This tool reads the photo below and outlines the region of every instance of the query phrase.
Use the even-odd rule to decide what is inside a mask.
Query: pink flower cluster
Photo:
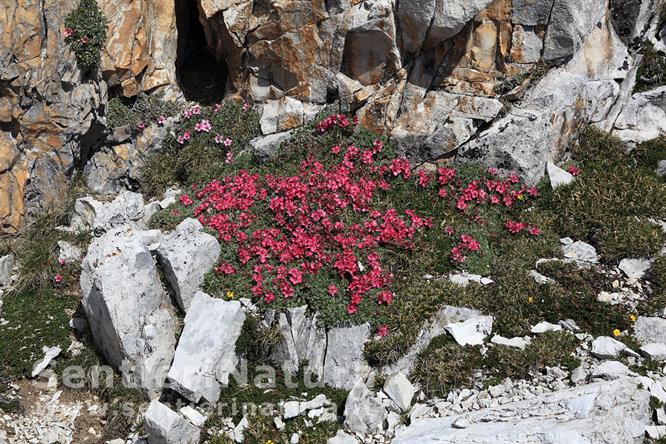
[[[195,131],[200,132],[210,132],[212,128],[212,126],[209,120],[207,119],[203,119],[195,124]]]
[[[469,252],[479,252],[481,248],[479,242],[471,236],[467,234],[462,234],[460,237],[460,242],[455,246],[451,250],[450,254],[451,260],[458,263],[462,263],[466,260],[466,256],[462,253]]]
[[[521,232],[526,230],[530,235],[534,236],[538,236],[540,233],[540,229],[535,226],[531,226],[525,223],[511,220],[506,220],[505,227],[508,232],[512,234],[517,234]]]
[[[344,114],[331,114],[316,124],[315,129],[320,133],[324,133],[328,131],[331,127],[337,127],[343,129],[349,128],[352,124]],[[356,118],[354,118],[353,122],[354,126],[357,122]]]
[[[253,174],[243,170],[232,176],[211,182],[196,191],[193,199],[186,194],[179,197],[183,206],[191,206],[194,199],[198,202],[193,213],[203,224],[217,233],[220,240],[235,249],[236,263],[222,262],[215,268],[218,274],[228,276],[243,272],[251,279],[253,296],[270,304],[278,298],[289,299],[308,289],[309,283],[316,275],[336,277],[328,286],[327,293],[336,298],[344,293],[348,299],[347,312],[353,315],[364,300],[371,298],[378,305],[392,304],[394,295],[390,290],[392,275],[381,262],[377,247],[384,246],[405,249],[412,249],[416,232],[432,227],[431,218],[424,218],[409,210],[399,213],[396,209],[378,210],[372,204],[377,193],[390,188],[384,177],[391,179],[394,174],[390,167],[373,159],[384,147],[377,141],[371,149],[363,151],[353,145],[339,150],[340,162],[328,167],[311,157],[303,161],[296,175],[283,177]],[[404,177],[408,169],[401,160],[399,174]],[[264,225],[267,220],[271,221],[270,227]]]
[[[188,119],[196,115],[200,115],[202,110],[200,106],[198,105],[194,105],[190,107],[185,109],[184,109],[182,113],[185,118]]]
[[[568,172],[573,176],[579,176],[582,172],[583,171],[579,168],[575,166],[572,165],[567,168],[567,172]]]

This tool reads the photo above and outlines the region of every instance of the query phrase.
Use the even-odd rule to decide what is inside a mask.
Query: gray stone
[[[288,309],[278,315],[278,326],[283,339],[275,348],[273,359],[285,369],[293,374],[297,372],[301,364],[307,361],[306,372],[321,377],[324,371],[324,364],[327,342],[326,330],[317,326],[317,314],[311,316],[307,312],[307,306]]]
[[[494,335],[491,339],[491,343],[519,349],[524,350],[527,345],[529,345],[529,342],[522,338],[518,337],[510,338],[506,338],[499,335]]]
[[[644,259],[622,259],[619,265],[619,269],[624,272],[627,277],[631,279],[639,279],[643,278],[645,274],[652,266],[652,262],[648,260]]]
[[[626,142],[639,143],[656,138],[666,133],[666,85],[652,90],[632,95],[628,98],[617,117],[614,121],[612,130],[613,134]]]
[[[58,241],[59,253],[58,259],[63,263],[67,264],[76,263],[80,263],[82,256],[82,252],[80,248],[68,242],[64,241]]]
[[[346,429],[363,434],[371,434],[383,432],[383,423],[388,413],[379,398],[373,395],[365,384],[362,379],[357,379],[353,385],[346,402],[344,412],[345,420],[344,425]]]
[[[593,368],[591,374],[591,378],[596,379],[612,380],[628,376],[637,376],[637,374],[633,372],[625,365],[618,361],[605,361]]]
[[[153,400],[144,415],[144,425],[148,438],[149,444],[199,444],[200,432],[199,428],[193,425],[184,418],[157,400]]]
[[[492,330],[493,318],[490,316],[478,316],[464,321],[460,323],[452,323],[446,326],[445,329],[454,339],[460,346],[471,345],[481,345]]]
[[[197,410],[188,405],[181,408],[179,412],[193,424],[198,427],[203,426],[207,418]]]
[[[555,282],[554,280],[543,275],[537,271],[535,270],[529,270],[531,271],[527,274],[533,278],[535,282],[541,285],[552,284],[556,283]]]
[[[657,167],[655,171],[657,175],[662,177],[666,177],[666,160],[661,160],[660,162],[659,160]]]
[[[531,333],[540,334],[548,332],[561,331],[562,329],[561,325],[552,324],[546,321],[542,321],[531,328]]]
[[[328,339],[324,367],[323,382],[330,386],[347,390],[351,390],[358,379],[364,380],[370,372],[370,368],[364,356],[364,347],[370,336],[370,327],[368,323],[357,326],[331,329],[328,333]]]
[[[205,274],[212,270],[218,260],[221,248],[216,238],[202,231],[203,227],[198,220],[189,218],[181,222],[171,234],[164,236],[157,251],[159,259],[163,266],[168,280],[174,292],[175,299],[182,310],[187,311],[196,292],[203,282]]]
[[[153,240],[150,233],[131,226],[123,226],[113,229],[92,242],[82,263],[81,283],[83,308],[89,320],[94,342],[109,364],[121,371],[127,383],[134,384],[143,389],[151,398],[159,395],[174,352],[177,321],[174,311],[159,278],[157,268],[148,245]]]
[[[644,345],[640,348],[640,352],[652,360],[657,361],[666,361],[666,344],[662,343],[649,343]]]
[[[15,260],[13,254],[8,254],[0,258],[0,288],[4,287],[8,287],[11,283],[11,278]]]
[[[509,403],[472,412],[438,418],[416,419],[408,426],[397,429],[393,444],[494,443],[530,444],[535,443],[632,443],[640,441],[646,426],[651,423],[651,413],[649,393],[638,388],[638,380],[623,378],[615,381],[596,383],[538,396],[528,400]],[[461,429],[453,426],[465,420],[467,427]]]
[[[196,403],[203,399],[209,402],[217,402],[222,385],[228,384],[231,373],[235,371],[239,362],[235,352],[235,345],[245,320],[245,315],[239,301],[229,301],[213,298],[202,292],[197,292],[185,317],[183,331],[180,337],[171,368],[167,376],[172,388],[191,401]]]
[[[666,343],[666,319],[654,317],[649,317],[639,316],[634,325],[634,336],[641,344],[658,343]]]
[[[71,221],[71,227],[77,230],[91,230],[96,234],[100,234],[111,229],[128,223],[142,221],[144,208],[143,195],[129,191],[124,191],[117,196],[113,201],[107,203],[101,202],[89,196],[83,198],[77,199]]]
[[[560,0],[553,3],[544,40],[543,58],[547,60],[563,59],[571,56],[583,48],[586,39],[597,24],[603,20],[606,13],[606,0],[590,0],[582,3],[576,0]]]
[[[547,162],[546,167],[546,171],[549,178],[552,189],[556,189],[562,186],[570,185],[574,180],[574,176],[568,172],[560,168],[551,162]]]
[[[626,354],[637,357],[637,353],[630,349],[623,343],[609,337],[602,336],[595,339],[592,343],[591,353],[599,359],[611,359],[616,358],[623,354]]]
[[[386,369],[387,374],[392,374],[400,372],[408,375],[411,371],[418,354],[426,348],[434,338],[443,334],[446,332],[445,327],[453,323],[459,323],[482,315],[481,313],[475,310],[450,306],[443,306],[434,317],[420,332],[414,344],[404,356],[400,358],[397,362]]]
[[[465,272],[448,275],[449,280],[453,283],[462,287],[467,287],[471,282],[477,283],[481,285],[489,285],[495,282],[492,279],[475,274],[472,274]]]
[[[666,437],[666,426],[649,426],[645,428],[645,432],[647,437],[655,440],[658,440]]]
[[[37,376],[44,370],[48,367],[52,360],[56,358],[60,354],[62,350],[59,346],[48,347],[44,346],[42,349],[44,356],[41,360],[35,363],[32,370],[31,377],[33,378]]]
[[[386,380],[383,390],[395,403],[402,411],[406,411],[410,408],[413,397],[416,392],[416,388],[411,383],[403,373],[397,373]]]
[[[326,444],[358,444],[359,442],[354,436],[349,434],[342,430],[338,430],[338,431],[334,437],[330,438],[326,441]]]
[[[278,149],[282,143],[290,138],[292,134],[292,131],[287,131],[283,132],[277,133],[257,137],[252,139],[249,143],[254,155],[261,159],[266,159],[273,155]]]
[[[581,241],[577,241],[570,244],[562,245],[562,251],[565,259],[570,260],[582,265],[597,264],[599,260],[596,249],[591,245]]]

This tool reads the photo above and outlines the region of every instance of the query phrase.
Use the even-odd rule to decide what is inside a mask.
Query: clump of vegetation
[[[619,139],[589,127],[581,135],[580,142],[572,149],[574,158],[580,164],[582,172],[572,187],[566,187],[556,190],[548,200],[543,201],[543,208],[552,212],[557,232],[595,245],[606,261],[616,262],[626,256],[641,256],[646,257],[655,255],[663,245],[664,237],[648,219],[652,218],[659,220],[666,218],[666,184],[653,176],[644,174],[643,170],[634,166],[632,157],[626,152],[626,147]]]
[[[187,185],[204,183],[215,178],[221,178],[237,169],[248,158],[236,157],[252,138],[260,135],[259,117],[257,113],[245,106],[226,101],[224,104],[201,108],[197,105],[184,110],[184,119],[176,130],[176,136],[167,136],[160,152],[152,155],[146,159],[146,165],[142,173],[144,191],[151,196],[160,195],[170,185]]]
[[[507,377],[513,380],[528,379],[533,375],[544,372],[546,367],[560,366],[567,370],[571,371],[580,365],[580,361],[573,355],[579,343],[575,336],[567,332],[548,332],[533,338],[531,343],[523,350],[500,345],[490,347],[483,361],[484,373],[493,381],[498,383]]]
[[[65,19],[65,27],[64,32],[65,40],[74,52],[76,56],[79,69],[85,72],[95,69],[99,66],[101,49],[105,45],[107,20],[98,5],[96,0],[81,0],[77,8],[72,11]]]
[[[107,103],[106,112],[106,119],[107,127],[112,130],[122,127],[128,127],[133,134],[136,134],[149,125],[155,123],[163,125],[167,118],[176,116],[179,110],[177,104],[173,102],[165,100],[161,94],[145,94],[141,93],[132,104],[128,105],[120,98],[113,98]]]
[[[523,84],[527,80],[529,80],[530,84],[534,84],[543,78],[550,68],[547,62],[543,60],[540,60],[534,64],[530,70],[508,78],[495,86],[495,93],[499,95],[504,95],[512,91],[517,87]]]
[[[661,256],[655,259],[650,271],[649,278],[653,286],[652,293],[647,300],[640,303],[638,307],[638,312],[649,316],[651,315],[660,314],[666,306],[666,257]]]
[[[410,376],[414,382],[418,383],[428,395],[433,396],[446,397],[449,391],[455,388],[472,388],[478,371],[483,362],[483,358],[478,347],[466,346],[462,347],[447,335],[442,335],[433,339],[428,347],[422,352],[418,356]]]
[[[643,46],[641,51],[642,59],[637,71],[637,80],[634,89],[635,93],[648,91],[666,84],[666,55],[655,49],[652,43],[648,42]]]
[[[638,144],[633,154],[636,160],[638,167],[642,169],[645,174],[650,175],[655,175],[660,161],[666,161],[666,136],[660,136],[660,137],[643,142]],[[662,181],[666,181],[666,176],[658,176]]]

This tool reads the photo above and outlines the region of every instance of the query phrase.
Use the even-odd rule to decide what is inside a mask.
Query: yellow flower
[[[528,299],[528,303],[531,304],[534,302],[534,298],[531,296],[529,296]]]
[[[274,444],[274,443],[273,441],[269,439],[270,440],[267,440],[265,444]]]
[[[635,322],[637,320],[637,316],[634,314],[630,314],[629,319],[631,320],[629,321]]]
[[[234,297],[234,292],[230,290],[229,289],[226,293],[227,298],[231,299],[232,298]]]
[[[621,332],[618,328],[614,329],[612,333],[616,337],[620,336]]]
[[[524,200],[524,195],[521,194],[517,196],[517,199],[521,201]]]

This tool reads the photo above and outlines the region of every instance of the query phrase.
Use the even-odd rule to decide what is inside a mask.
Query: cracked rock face
[[[111,230],[93,241],[82,264],[81,285],[83,298],[82,303],[92,331],[94,342],[111,366],[120,371],[126,381],[139,387],[151,398],[158,397],[173,356],[176,340],[177,318],[159,278],[157,268],[147,243],[151,238],[134,226],[126,225]]]
[[[639,385],[640,380],[624,377],[613,381],[596,383],[536,397],[530,400],[510,403],[497,407],[484,409],[470,413],[437,418],[414,420],[410,426],[399,428],[393,444],[419,443],[458,443],[491,442],[529,443],[540,442],[567,443],[577,442],[612,443],[634,443],[643,436],[645,428],[651,421],[650,393]]]

